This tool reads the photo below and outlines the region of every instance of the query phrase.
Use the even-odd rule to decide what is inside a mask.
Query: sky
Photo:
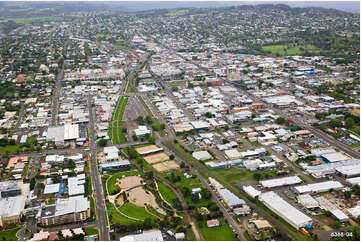
[[[333,8],[339,10],[350,12],[359,13],[360,11],[360,1],[333,1],[335,0],[327,1],[320,0],[316,1],[312,0],[300,1],[289,1],[285,0],[271,1],[267,0],[261,1],[254,0],[242,1],[224,1],[220,0],[212,1],[198,0],[172,1],[160,0],[156,1],[146,0],[134,0],[132,1],[123,1],[119,4],[130,10],[136,11],[152,9],[157,8],[168,8],[191,7],[222,7],[239,5],[248,4],[262,4],[267,3],[274,4],[281,3],[289,5],[291,7],[316,7]]]

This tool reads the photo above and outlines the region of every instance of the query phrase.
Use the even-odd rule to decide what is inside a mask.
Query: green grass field
[[[84,228],[86,235],[96,235],[94,234],[98,235],[98,229],[94,228]]]
[[[172,89],[174,87],[185,86],[186,84],[186,82],[185,81],[182,81],[178,82],[173,82],[169,83],[169,85]]]
[[[123,126],[122,118],[125,110],[125,109],[127,102],[127,98],[123,97],[120,97],[118,101],[117,105],[113,114],[112,121],[109,126],[108,131],[109,129],[108,134],[113,144],[126,143],[126,134],[122,132]]]
[[[133,220],[126,217],[119,213],[114,206],[114,205],[108,202],[106,204],[109,220],[111,220],[116,223],[122,225],[129,225],[138,224],[139,222],[140,221]]]
[[[228,168],[224,168],[220,169],[215,169],[211,171],[222,177],[227,181],[231,183],[236,182],[252,179],[253,177],[252,172],[249,171],[245,168],[232,168],[226,169]],[[208,166],[207,169],[209,169]]]
[[[1,155],[12,154],[16,153],[21,152],[21,145],[19,144],[15,144],[17,145],[9,145],[0,147],[0,153]]]
[[[60,20],[63,18],[50,16],[46,16],[44,17],[40,17],[22,18],[9,18],[6,20],[10,20],[16,22],[14,23],[23,24],[28,24],[34,22],[38,22],[53,21]]]
[[[5,230],[1,230],[0,233],[0,240],[3,241],[16,241],[19,239],[16,236],[17,231],[21,229],[22,227],[20,226],[12,229]]]
[[[143,220],[147,218],[155,219],[156,217],[147,212],[144,207],[140,207],[130,203],[126,203],[120,207],[119,210],[120,211],[130,217],[138,219]]]
[[[304,45],[293,47],[295,46],[288,45],[284,44],[286,45],[278,45],[262,46],[262,50],[267,51],[265,52],[270,52],[273,54],[278,54],[284,56],[290,55],[288,56],[297,55],[301,55],[307,51],[308,52],[314,53],[318,53],[319,51],[315,46],[311,45]],[[286,48],[286,52],[285,50]]]
[[[177,198],[171,190],[163,183],[158,181],[158,183],[157,181],[159,191],[161,194],[164,200],[171,204],[173,200]]]
[[[202,221],[199,225],[200,231],[205,241],[236,241],[238,240],[235,234],[227,223],[222,219],[220,220],[220,224],[218,227],[208,228],[207,225],[206,221]]]
[[[173,10],[169,12],[165,15],[171,17],[175,17],[187,14],[188,12],[188,10]]]
[[[112,194],[118,190],[120,189],[114,185],[117,179],[121,179],[123,176],[127,176],[138,175],[141,173],[137,170],[133,170],[129,171],[126,171],[117,173],[111,176],[107,182],[107,186],[109,194]]]

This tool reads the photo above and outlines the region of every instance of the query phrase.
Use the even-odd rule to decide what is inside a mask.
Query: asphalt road
[[[62,79],[63,81],[64,75],[64,64],[63,64],[58,73],[53,91],[52,104],[52,109],[51,113],[52,117],[51,122],[51,126],[56,126],[57,122],[58,104],[60,94],[61,84]]]
[[[94,115],[92,105],[92,97],[90,94],[88,97],[89,120],[90,140],[89,140],[91,145],[90,148],[91,153],[90,154],[90,165],[91,163],[90,169],[95,197],[96,217],[96,221],[98,225],[99,233],[99,241],[110,241],[109,234],[106,222],[107,219],[105,215],[106,208],[104,200],[103,190],[96,159],[97,144],[96,144]]]

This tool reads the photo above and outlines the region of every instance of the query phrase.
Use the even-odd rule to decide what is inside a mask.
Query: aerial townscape
[[[339,240],[360,241],[360,7],[357,2],[355,12],[334,7],[335,3],[322,2],[320,6],[301,6],[291,2],[242,3],[234,2],[30,2],[0,2],[0,241],[7,241],[240,241],[324,241]]]

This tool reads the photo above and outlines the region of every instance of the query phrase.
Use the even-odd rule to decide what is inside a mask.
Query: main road
[[[106,209],[102,185],[98,169],[96,158],[97,145],[96,142],[95,132],[94,115],[92,105],[92,97],[90,94],[88,97],[89,123],[90,137],[90,169],[95,197],[96,217],[96,221],[98,225],[99,233],[99,241],[109,241],[109,234],[106,221],[107,219],[105,215]]]

